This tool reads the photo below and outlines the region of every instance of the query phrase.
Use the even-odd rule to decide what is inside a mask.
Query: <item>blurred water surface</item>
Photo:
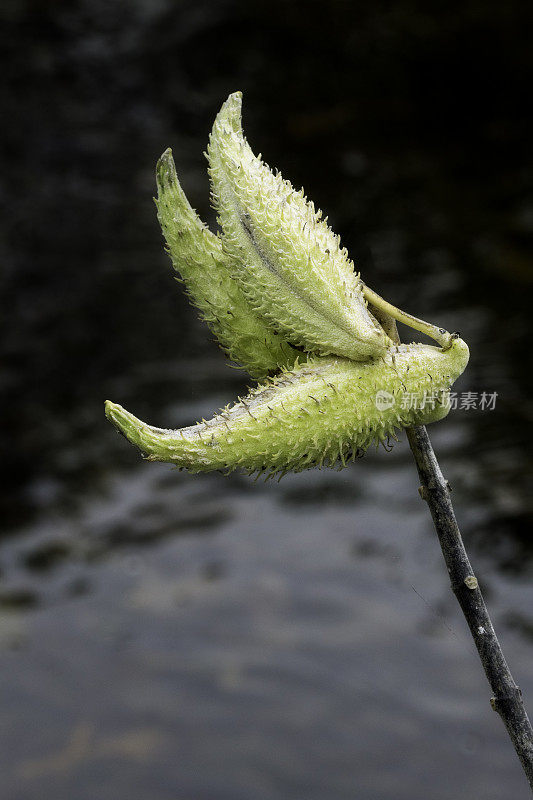
[[[516,679],[533,709],[531,430],[533,412],[529,334],[532,276],[533,198],[530,155],[531,125],[524,108],[533,62],[518,4],[465,4],[432,13],[412,2],[366,7],[338,1],[330,4],[138,1],[132,4],[79,2],[9,3],[1,8],[5,60],[2,247],[4,297],[2,390],[5,451],[0,559],[1,752],[3,786],[9,798],[259,800],[289,799],[526,798],[527,788],[501,723],[488,705],[489,690],[452,594],[406,443],[369,455],[343,471],[314,471],[267,483],[238,476],[189,476],[142,460],[104,420],[102,402],[107,396],[156,424],[175,427],[209,414],[244,391],[246,376],[228,367],[171,276],[152,205],[154,160],[170,144],[190,202],[213,224],[203,152],[213,117],[229,91],[244,90],[245,127],[252,145],[322,207],[371,286],[400,306],[456,330],[469,342],[473,359],[457,390],[498,393],[494,411],[457,410],[430,432],[451,485],[460,523]]]

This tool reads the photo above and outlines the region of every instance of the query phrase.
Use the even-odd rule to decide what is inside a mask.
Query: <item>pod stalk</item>
[[[387,301],[362,282],[362,291],[366,301],[396,320],[428,336],[438,343],[443,350],[447,350],[452,346],[454,335],[445,330],[418,318],[398,308]]]

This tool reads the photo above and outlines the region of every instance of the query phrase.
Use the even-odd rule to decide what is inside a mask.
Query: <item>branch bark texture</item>
[[[408,440],[415,459],[421,484],[419,491],[423,499],[428,503],[450,578],[452,588],[468,624],[493,694],[491,701],[492,708],[499,714],[506,728],[533,791],[533,730],[524,706],[520,689],[515,683],[502,651],[475,575],[470,564],[456,519],[451,501],[449,484],[444,478],[434,452],[425,427],[420,426],[407,429]]]

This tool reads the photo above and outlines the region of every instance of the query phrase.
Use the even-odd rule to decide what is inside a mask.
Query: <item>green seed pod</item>
[[[253,377],[260,378],[281,368],[293,366],[299,354],[253,310],[240,287],[231,277],[227,254],[223,252],[220,239],[205,226],[190,205],[178,181],[171,150],[167,149],[158,162],[156,172],[158,191],[157,206],[159,219],[173,265],[183,280],[192,303],[197,307],[231,359],[242,365]]]
[[[323,355],[333,354],[359,361],[380,357],[391,343],[383,329],[369,312],[362,291],[361,281],[339,240],[310,202],[279,175],[275,175],[251,150],[243,135],[241,125],[241,92],[229,96],[216,118],[210,139],[208,154],[214,202],[223,234],[223,247],[231,258],[232,272],[254,308],[290,341],[306,350]]]
[[[241,468],[249,472],[285,473],[290,470],[298,471],[315,466],[344,464],[366,450],[372,443],[387,442],[398,428],[429,423],[445,417],[449,410],[449,388],[465,368],[469,357],[468,346],[456,337],[447,350],[423,344],[400,345],[389,349],[382,359],[363,363],[340,358],[316,356],[260,386],[232,407],[226,407],[211,420],[178,430],[166,430],[147,425],[118,405],[106,402],[106,414],[112,423],[151,460],[164,461],[194,472]]]

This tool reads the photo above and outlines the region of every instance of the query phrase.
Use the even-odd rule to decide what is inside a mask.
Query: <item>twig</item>
[[[423,499],[428,503],[450,578],[452,587],[468,624],[493,694],[490,706],[500,714],[530,784],[533,791],[533,730],[523,703],[520,688],[515,684],[496,635],[481,592],[467,555],[450,498],[450,486],[443,476],[425,427],[419,426],[407,430],[408,440],[416,462],[421,484],[419,491]]]

